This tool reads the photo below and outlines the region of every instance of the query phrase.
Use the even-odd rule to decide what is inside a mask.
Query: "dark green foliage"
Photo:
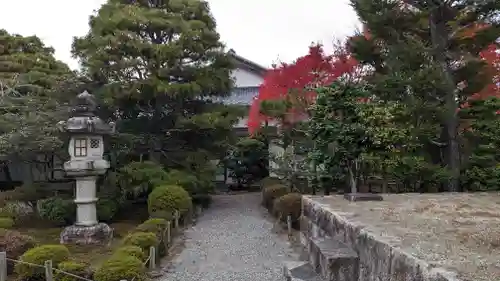
[[[118,212],[119,208],[119,205],[117,201],[113,199],[109,198],[99,198],[99,199],[96,205],[97,216],[99,221],[107,222],[111,222],[115,216]]]
[[[156,218],[164,218],[168,220],[172,220],[175,211],[177,211],[182,215],[183,215],[192,209],[192,203],[191,198],[187,192],[182,187],[174,185],[164,185],[155,188],[149,195],[148,200],[148,210],[151,217]]]
[[[262,205],[266,208],[271,211],[273,207],[274,201],[276,199],[286,194],[290,193],[290,190],[286,186],[279,184],[275,185],[274,185],[266,187],[262,190]]]
[[[67,272],[71,274],[85,278],[91,278],[92,274],[92,271],[89,265],[84,263],[73,261],[64,261],[59,264],[57,268],[62,271]],[[59,271],[56,271],[53,278],[57,281],[77,281],[81,279],[75,277]]]
[[[29,263],[40,265],[44,265],[45,261],[51,260],[54,267],[56,267],[61,263],[69,259],[70,253],[66,246],[62,245],[43,245],[27,250],[20,258],[24,263],[17,263],[15,267],[15,271],[19,278],[23,280],[43,280],[45,272],[44,267],[35,267],[31,265],[27,264],[26,263]]]
[[[211,195],[207,194],[196,194],[192,196],[192,199],[193,205],[197,205],[202,207],[205,208],[209,208],[212,203],[212,199]]]
[[[142,162],[132,162],[118,170],[117,180],[121,187],[124,193],[137,197],[147,194],[155,187],[164,183],[167,178],[167,173],[160,164],[150,161],[146,161]]]
[[[76,207],[75,203],[71,200],[63,199],[59,197],[53,197],[41,200],[38,204],[40,218],[46,220],[51,223],[58,226],[62,226],[67,225],[72,223],[76,214]]]
[[[231,71],[233,67],[229,55],[225,52],[216,29],[216,25],[206,2],[197,0],[183,1],[126,1],[108,0],[89,21],[90,29],[86,36],[74,39],[73,54],[81,60],[85,73],[95,80],[93,92],[104,100],[106,111],[111,119],[116,117],[110,113],[119,113],[118,133],[113,142],[120,152],[131,158],[155,152],[159,161],[167,167],[179,168],[191,170],[190,164],[186,157],[187,153],[196,153],[203,150],[214,156],[222,156],[226,150],[232,134],[232,126],[238,119],[237,111],[216,101],[230,93],[232,86]],[[120,160],[127,161],[127,157],[120,155]]]
[[[93,277],[95,281],[116,281],[127,280],[142,281],[146,280],[146,269],[141,260],[133,256],[122,256],[115,255],[108,260],[103,263],[95,272]]]
[[[500,190],[500,155],[498,148],[500,145],[500,117],[498,113],[500,109],[500,100],[493,97],[485,100],[474,100],[469,103],[469,107],[463,109],[459,112],[462,118],[469,121],[463,132],[465,138],[467,142],[465,146],[465,155],[469,156],[464,166],[462,182],[467,190],[474,191],[485,191]]]
[[[239,186],[247,186],[260,180],[269,174],[267,169],[268,163],[268,152],[266,144],[257,139],[249,137],[242,139],[238,142],[236,144],[225,161],[226,167],[230,170],[231,176],[237,180]]]
[[[0,58],[1,64],[0,71],[0,157],[21,157],[27,160],[36,153],[61,152],[62,142],[58,137],[56,123],[67,116],[67,109],[65,103],[78,83],[67,82],[74,80],[75,76],[66,65],[54,58],[54,49],[45,46],[39,38],[35,36],[26,37],[9,33],[2,29],[0,33]]]

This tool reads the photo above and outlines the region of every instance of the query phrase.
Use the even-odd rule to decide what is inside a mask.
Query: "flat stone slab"
[[[303,216],[307,218],[313,226],[303,230],[305,238],[317,233],[331,236],[340,235],[346,243],[358,253],[361,267],[359,280],[368,281],[386,280],[459,281],[487,281],[500,280],[500,195],[497,191],[489,193],[450,193],[428,194],[384,194],[384,200],[368,202],[361,204],[345,200],[343,196],[303,196]]]
[[[344,194],[344,199],[348,200],[352,202],[361,201],[383,201],[383,197],[379,194],[371,193],[347,193],[349,194]]]

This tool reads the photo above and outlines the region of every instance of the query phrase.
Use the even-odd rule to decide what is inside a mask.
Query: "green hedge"
[[[192,209],[192,200],[187,191],[181,187],[176,185],[164,185],[156,187],[149,195],[148,200],[148,210],[151,217],[155,218],[163,218],[168,220],[172,220],[174,211],[179,211],[181,215],[185,214]]]
[[[28,250],[19,258],[26,263],[38,264],[43,266],[46,260],[52,260],[52,266],[57,268],[59,264],[69,259],[70,253],[68,249],[63,245],[43,245]],[[43,267],[36,267],[22,263],[18,263],[15,267],[15,271],[22,280],[44,278],[45,271]]]

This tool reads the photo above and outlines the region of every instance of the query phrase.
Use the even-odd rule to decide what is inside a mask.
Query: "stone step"
[[[357,281],[359,272],[359,258],[356,252],[344,243],[338,239],[326,236],[328,237],[314,238],[310,238],[308,245],[309,261],[314,271],[327,281],[335,281],[339,280],[346,281]]]
[[[291,260],[290,262],[285,262],[283,268],[283,273],[286,281],[326,281],[320,277],[314,270],[312,266],[308,262],[300,261],[296,262]]]

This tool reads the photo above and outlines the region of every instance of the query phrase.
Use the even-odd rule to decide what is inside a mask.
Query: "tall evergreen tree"
[[[480,52],[486,49],[500,37],[499,1],[457,0],[453,1],[435,0],[380,1],[360,0],[351,0],[352,4],[364,24],[369,31],[369,37],[361,36],[351,41],[354,53],[361,62],[373,66],[374,72],[370,82],[376,85],[374,93],[385,100],[397,101],[407,105],[414,117],[407,120],[408,124],[419,124],[420,129],[414,133],[428,152],[426,157],[429,161],[441,163],[449,171],[448,191],[459,191],[460,166],[459,127],[460,121],[457,113],[462,103],[475,93],[479,92],[492,82],[491,75],[486,69],[486,63],[480,56]]]
[[[70,82],[75,81],[75,73],[71,72],[67,65],[54,58],[54,49],[44,45],[42,41],[36,36],[23,36],[9,33],[5,30],[0,30],[0,160],[11,157],[20,157],[28,160],[32,158],[34,154],[60,152],[63,144],[57,134],[56,123],[67,118],[67,110],[66,103],[71,97],[70,93],[74,85]]]
[[[74,40],[73,53],[80,60],[85,71],[96,83],[95,94],[102,96],[113,118],[118,119],[119,132],[123,135],[132,136],[134,149],[142,153],[157,152],[163,155],[168,165],[190,166],[186,161],[186,153],[197,153],[201,151],[219,154],[223,153],[232,129],[232,125],[237,119],[233,111],[227,107],[212,101],[229,94],[232,86],[230,75],[232,68],[231,59],[225,51],[207,2],[198,0],[133,1],[127,0],[110,0],[101,7],[96,15],[90,18],[90,30],[86,36]]]

